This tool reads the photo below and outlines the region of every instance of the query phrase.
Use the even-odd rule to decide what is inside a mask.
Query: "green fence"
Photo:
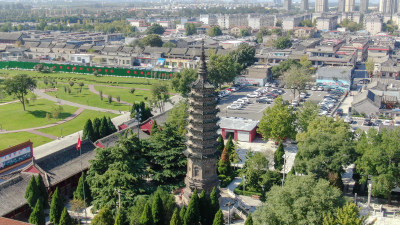
[[[21,69],[34,69],[35,65],[41,64],[50,68],[55,72],[67,72],[71,73],[92,74],[97,73],[98,75],[111,76],[136,77],[144,78],[163,79],[170,79],[174,76],[175,72],[165,71],[146,70],[138,69],[126,69],[122,68],[102,67],[83,66],[64,64],[55,64],[45,63],[27,62],[9,61],[7,62],[0,62],[0,69],[10,68]]]

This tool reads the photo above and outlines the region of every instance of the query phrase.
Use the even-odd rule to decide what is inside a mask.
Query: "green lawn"
[[[25,132],[17,132],[19,133],[0,134],[0,151],[5,149],[9,147],[9,146],[13,146],[29,140],[33,141],[33,147],[39,146],[49,142],[53,140],[39,135],[38,135]]]
[[[35,71],[21,70],[0,70],[0,77],[4,77],[13,76],[17,74],[26,74],[32,76],[36,78],[42,82],[44,77],[55,78],[58,83],[68,83],[72,79],[76,83],[82,82],[86,84],[97,84],[117,86],[140,88],[150,89],[152,83],[159,82],[170,82],[167,80],[162,80],[142,78],[124,77],[102,76],[96,77],[93,75],[89,75],[69,73],[40,73]]]
[[[70,106],[63,105],[63,111],[60,115],[59,119],[52,118],[49,120],[46,119],[46,112],[52,114],[52,110],[57,107],[56,103],[43,99],[39,99],[34,102],[30,102],[31,104],[26,104],[26,111],[23,111],[22,103],[14,103],[0,106],[0,122],[2,129],[11,130],[15,130],[27,128],[31,128],[53,123],[66,118],[73,114],[78,108]]]
[[[76,132],[80,130],[83,130],[84,125],[89,118],[93,120],[94,118],[99,117],[107,116],[112,118],[117,116],[119,115],[89,110],[85,110],[77,117],[72,120],[62,124],[52,127],[38,130],[41,132],[49,134],[56,136],[61,136],[61,127],[62,129],[62,135],[65,136]]]
[[[102,90],[103,94],[110,95],[114,96],[112,97],[120,96],[121,100],[126,102],[131,103],[135,102],[144,101],[144,97],[146,97],[150,98],[152,96],[151,95],[150,91],[142,90],[135,90],[134,94],[133,96],[130,92],[129,93],[130,89],[122,88],[116,88],[99,86],[95,86],[95,89],[98,91]]]
[[[47,92],[46,94],[65,100],[81,104],[107,109],[119,110],[123,111],[127,111],[129,110],[129,106],[116,102],[111,102],[113,103],[109,104],[107,98],[103,97],[103,100],[100,99],[100,96],[90,92],[87,86],[84,86],[81,93],[79,93],[79,86],[74,85],[71,89],[71,93],[70,94],[64,91],[64,86],[66,85],[59,84],[57,85],[58,89],[57,92]]]

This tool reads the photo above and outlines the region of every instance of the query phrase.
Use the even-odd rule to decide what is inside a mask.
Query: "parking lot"
[[[255,101],[259,98],[249,98],[251,103],[246,105],[244,108],[238,109],[232,110],[234,109],[228,109],[227,107],[240,98],[247,97],[247,95],[255,91],[259,87],[245,87],[240,90],[233,92],[229,95],[221,98],[218,106],[220,109],[219,117],[242,117],[247,119],[260,120],[262,116],[263,111],[268,107],[272,106],[274,104],[258,103]],[[317,103],[321,101],[326,94],[327,96],[327,92],[323,91],[313,91],[309,90],[305,92],[309,93],[308,94],[306,100],[310,100]],[[282,95],[282,99],[290,101],[294,99],[293,94],[290,89],[282,89],[285,91]],[[300,94],[296,91],[296,98]]]

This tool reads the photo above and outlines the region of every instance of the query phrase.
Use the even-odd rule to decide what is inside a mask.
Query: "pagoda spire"
[[[202,39],[201,46],[201,51],[200,64],[198,70],[198,78],[203,80],[207,80],[208,79],[207,68],[205,58],[204,41],[204,39]]]

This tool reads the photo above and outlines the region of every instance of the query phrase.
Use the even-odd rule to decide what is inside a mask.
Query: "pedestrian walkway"
[[[94,85],[90,84],[88,86],[90,92],[91,92],[97,95],[101,95],[100,94],[95,88]],[[128,105],[132,106],[132,104],[121,100],[119,102],[118,99],[113,97],[113,99],[112,97],[113,101],[118,102],[122,104]],[[104,94],[103,95],[102,93],[103,97],[108,98],[108,95]]]
[[[45,92],[44,94],[44,90],[36,89],[34,89],[33,93],[42,98],[55,102],[59,103],[61,105],[68,105],[80,108],[97,111],[111,113],[117,114],[121,114],[121,111],[109,109],[100,108],[81,104],[72,102],[65,100],[59,99],[55,97],[48,95]]]
[[[0,103],[0,106],[14,103],[19,102],[19,100],[15,100],[13,101],[2,103]]]
[[[35,130],[28,130],[27,132],[38,135],[49,138],[50,139],[56,140],[57,138],[58,137],[48,134]]]

